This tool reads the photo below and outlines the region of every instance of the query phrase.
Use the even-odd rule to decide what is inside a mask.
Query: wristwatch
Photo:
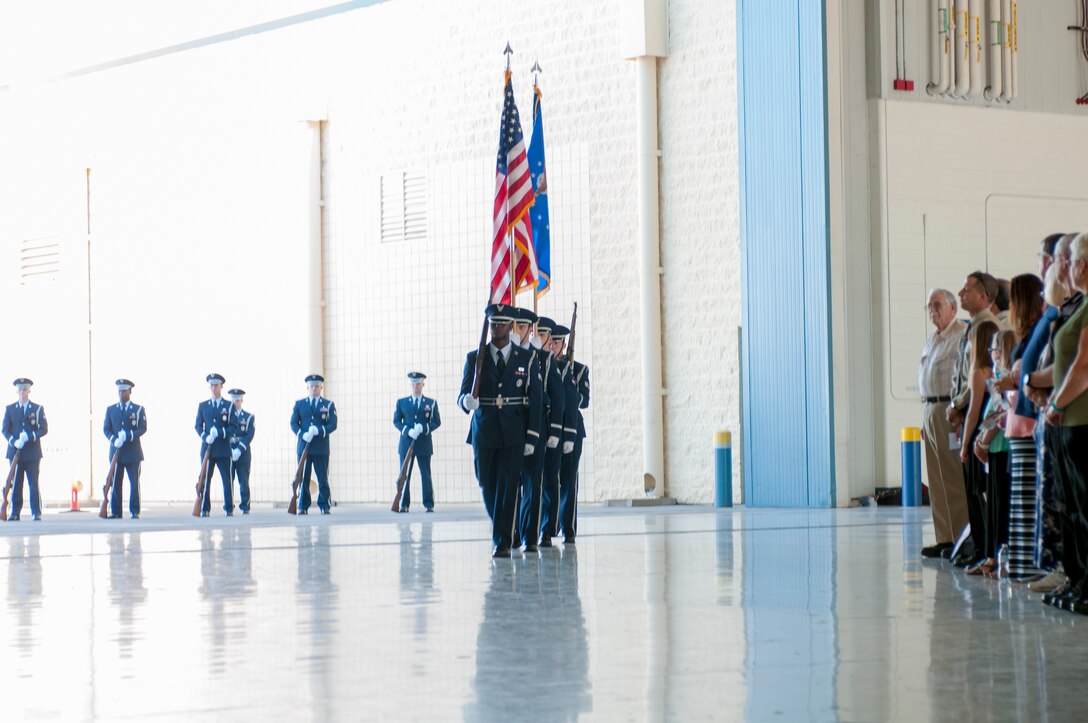
[[[1030,373],[1025,373],[1022,377],[1022,383],[1024,387],[1028,387],[1032,386],[1030,382]]]

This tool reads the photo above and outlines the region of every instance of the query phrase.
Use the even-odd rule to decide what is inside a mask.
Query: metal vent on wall
[[[380,184],[381,204],[381,239],[382,243],[425,239],[427,231],[427,178],[425,172],[398,172],[382,175]]]
[[[37,282],[54,281],[60,274],[60,243],[55,237],[41,239],[27,240],[22,241],[20,247],[20,283],[24,285]]]

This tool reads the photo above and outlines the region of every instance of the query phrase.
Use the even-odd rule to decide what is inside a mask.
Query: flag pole
[[[509,266],[508,271],[511,301],[511,306],[516,306],[515,265],[516,258],[514,251],[513,231],[508,225],[507,230],[507,238],[509,253]],[[513,52],[508,41],[504,50],[504,55],[506,55],[506,66],[505,77],[508,82],[511,74],[511,60]],[[505,217],[508,222],[509,214],[510,194],[507,192],[506,201],[506,210]]]
[[[538,90],[538,73],[542,72],[542,70],[537,59],[532,67],[530,72],[534,74],[533,78],[534,100],[534,106],[535,104],[535,97]],[[533,292],[533,310],[534,316],[538,314],[538,295],[537,291],[540,282],[539,268],[537,274],[537,287],[534,287]],[[534,323],[534,336],[536,327]],[[534,236],[534,244],[535,242],[535,234]]]

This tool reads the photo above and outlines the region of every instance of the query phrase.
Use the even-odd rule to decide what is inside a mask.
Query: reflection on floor
[[[492,562],[486,525],[476,508],[441,510],[435,515],[394,516],[371,508],[341,508],[331,517],[289,518],[279,510],[259,511],[247,518],[198,520],[179,508],[149,511],[137,522],[47,515],[43,522],[0,524],[0,578],[7,582],[0,626],[0,682],[5,720],[458,720],[482,721],[657,720],[1080,720],[1088,621],[1047,608],[1021,588],[965,576],[942,562],[922,562],[917,553],[930,532],[928,511],[879,508],[856,510],[582,510],[577,544]]]

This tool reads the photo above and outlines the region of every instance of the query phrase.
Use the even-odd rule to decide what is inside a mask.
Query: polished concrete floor
[[[0,687],[2,720],[254,720],[685,721],[1084,720],[1088,693],[1088,620],[1047,608],[1022,589],[966,576],[942,562],[921,562],[916,551],[933,535],[927,511],[880,508],[823,511],[715,510],[697,507],[626,510],[583,508],[577,544],[492,562],[483,512],[469,506],[397,516],[375,507],[339,507],[331,517],[289,518],[282,510],[260,509],[248,517],[193,519],[181,507],[146,510],[140,521],[103,521],[91,514],[48,513],[43,521],[0,524],[0,578],[7,583],[0,609]]]

